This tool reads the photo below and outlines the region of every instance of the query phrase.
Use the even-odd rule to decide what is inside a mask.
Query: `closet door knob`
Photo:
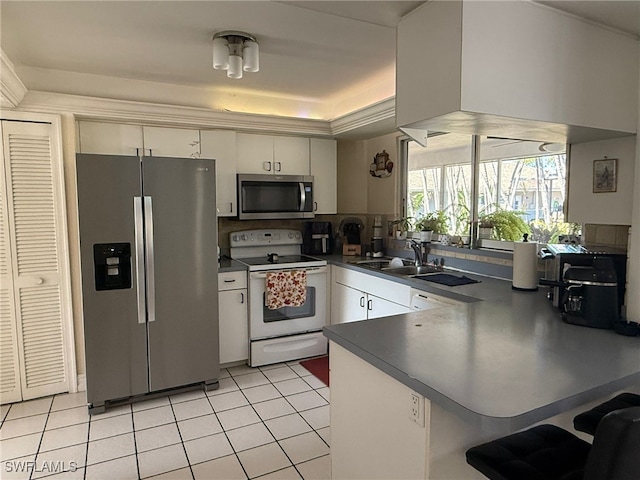
[[[36,277],[35,282],[38,285],[42,285],[44,283],[44,279],[42,278],[37,278]]]

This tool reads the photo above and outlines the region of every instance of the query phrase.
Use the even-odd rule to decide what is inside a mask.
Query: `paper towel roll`
[[[533,291],[538,289],[537,257],[537,243],[533,242],[514,242],[513,259],[513,267],[512,288],[518,290],[529,290]]]

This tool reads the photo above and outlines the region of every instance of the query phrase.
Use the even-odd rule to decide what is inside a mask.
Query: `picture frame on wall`
[[[617,192],[617,159],[606,159],[594,160],[593,165],[593,193]]]

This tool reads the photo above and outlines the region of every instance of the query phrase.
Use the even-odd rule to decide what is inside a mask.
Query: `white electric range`
[[[230,233],[231,257],[247,266],[249,271],[248,293],[249,341],[249,366],[258,366],[326,354],[328,341],[322,334],[322,329],[327,323],[327,307],[328,269],[326,260],[301,255],[302,235],[300,231],[284,229],[261,229],[235,232]],[[307,281],[305,305],[297,307],[288,306],[276,309],[269,309],[266,305],[266,273],[279,270],[299,270],[305,272]]]

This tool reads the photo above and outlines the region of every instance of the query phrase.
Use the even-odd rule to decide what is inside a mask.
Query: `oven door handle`
[[[272,270],[256,272],[250,272],[250,279],[259,278],[266,278],[268,272],[273,272],[273,273],[281,271],[301,270],[306,272],[308,274],[306,275],[327,273],[327,266],[322,267],[300,268],[295,268],[276,270]]]

